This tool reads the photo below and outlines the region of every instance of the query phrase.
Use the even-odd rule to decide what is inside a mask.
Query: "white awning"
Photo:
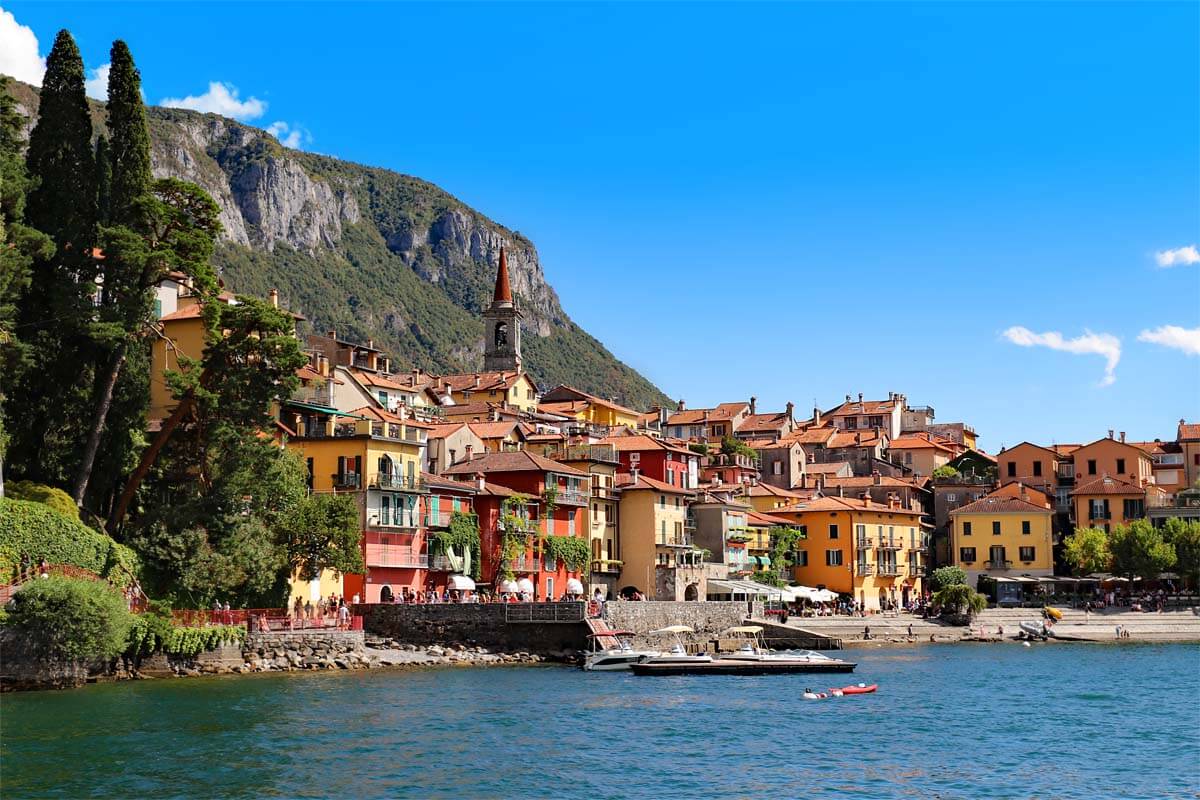
[[[571,578],[567,580],[566,591],[569,594],[583,594],[583,586],[579,579]]]
[[[516,593],[520,591],[519,585],[516,581],[506,580],[500,583],[498,590],[499,592],[508,593]]]
[[[475,582],[469,577],[462,575],[450,575],[448,578],[448,588],[452,590],[468,590],[473,591],[476,587]]]
[[[780,589],[751,581],[743,581],[730,579],[726,580],[710,579],[707,583],[707,595],[724,595],[752,597],[764,597],[778,599],[783,598],[783,593]]]
[[[528,578],[522,578],[517,581],[518,591],[532,594],[534,591],[534,583]]]
[[[694,629],[685,625],[674,625],[659,629],[650,631],[648,635],[682,634],[685,633],[694,633]]]

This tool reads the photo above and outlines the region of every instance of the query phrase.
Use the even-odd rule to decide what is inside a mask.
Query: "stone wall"
[[[632,631],[636,634],[633,638],[635,647],[655,647],[664,645],[663,637],[649,637],[645,635],[650,631],[674,625],[686,625],[697,631],[692,638],[696,642],[712,640],[720,631],[739,625],[756,610],[761,615],[761,604],[755,604],[753,611],[750,603],[744,601],[710,602],[613,601],[605,604],[605,619],[611,628]]]
[[[582,619],[572,622],[509,622],[508,616],[531,607],[536,611],[552,610],[555,606],[568,613],[583,604],[498,604],[442,604],[426,605],[404,604],[373,604],[356,606],[353,613],[363,615],[365,630],[371,634],[389,638],[404,644],[422,645],[459,643],[482,646],[506,652],[557,653],[566,650],[587,649],[590,629]]]

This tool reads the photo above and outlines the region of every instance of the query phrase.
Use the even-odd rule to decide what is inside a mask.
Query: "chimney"
[[[855,431],[855,441],[856,445],[861,445],[862,441],[862,436],[861,431]]]
[[[840,497],[844,497],[844,489],[843,485],[839,483],[838,487],[838,496]]]
[[[1124,443],[1126,440],[1126,432],[1122,431],[1119,434],[1119,438],[1120,442]]]
[[[824,494],[825,483],[824,474],[818,474],[814,480],[814,487],[816,491],[820,494]]]
[[[638,467],[632,467],[630,472],[631,476],[633,482],[636,483],[639,478],[640,471]]]
[[[845,397],[845,401],[846,403],[850,403],[852,399],[851,395],[846,393]]]
[[[895,393],[893,392],[889,392],[888,394],[888,398],[889,402],[893,402],[895,399]]]
[[[794,409],[794,404],[790,401],[788,401],[785,407],[785,415],[789,421],[793,419]]]
[[[1114,433],[1115,433],[1113,429],[1109,429],[1107,433],[1109,440],[1114,439]]]
[[[271,303],[274,308],[279,308],[279,297],[277,289],[273,288],[269,292],[269,298]]]
[[[756,397],[751,395],[749,402],[749,413],[754,416],[757,412],[756,407]]]
[[[481,377],[477,372],[474,376],[474,388],[479,388],[481,385]]]
[[[877,486],[882,486],[882,478],[881,474],[879,470],[875,470],[872,472],[873,484]]]
[[[485,491],[485,475],[482,473],[476,473],[475,478],[476,484],[479,491]]]
[[[682,398],[677,401],[677,412],[683,412],[686,408],[685,402]]]
[[[807,489],[808,481],[808,476],[807,472],[801,474],[799,488],[803,489]]]
[[[814,406],[813,413],[813,421],[814,427],[820,427],[822,423],[821,412],[818,407]]]
[[[334,329],[330,329],[327,334],[328,338],[331,339],[336,340],[336,330]]]
[[[858,392],[858,402],[861,404],[863,401],[864,396],[862,392]]]
[[[467,443],[464,448],[465,454],[464,461],[470,461],[472,457],[473,451],[473,444]]]

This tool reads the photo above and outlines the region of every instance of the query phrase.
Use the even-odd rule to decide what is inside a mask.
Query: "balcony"
[[[558,461],[589,461],[614,464],[620,464],[619,456],[614,446],[610,444],[587,444],[583,445],[570,445],[558,448],[547,456],[552,459]]]
[[[1107,520],[1111,519],[1111,512],[1106,511],[1091,509],[1088,514],[1089,520]]]
[[[436,512],[429,511],[425,516],[425,526],[430,527],[444,528],[449,527],[454,511],[450,510],[440,510]]]
[[[873,564],[859,563],[855,565],[855,575],[868,576],[875,574],[875,565]]]
[[[1012,568],[1012,561],[1008,560],[992,559],[986,562],[986,568],[990,570],[1007,570]]]
[[[388,545],[367,543],[365,560],[368,567],[419,568],[428,568],[430,564],[429,556],[410,546]]]
[[[370,488],[388,490],[423,492],[426,488],[424,480],[419,477],[385,473],[378,473],[371,479]]]
[[[509,571],[516,573],[531,573],[537,570],[538,558],[532,558],[522,555],[522,556],[510,562],[505,562]]]
[[[355,473],[336,473],[331,476],[332,482],[332,488],[335,490],[358,490],[361,486],[361,476]]]
[[[589,501],[587,495],[580,492],[567,491],[563,490],[558,492],[555,500],[558,505],[569,505],[586,506]]]
[[[656,545],[663,547],[675,547],[690,548],[693,546],[691,534],[686,533],[679,533],[675,534],[660,534],[656,535]]]
[[[878,546],[879,549],[884,550],[893,550],[897,551],[903,549],[903,542],[896,540],[881,540]]]
[[[376,422],[371,424],[370,432],[372,437],[418,444],[424,444],[425,440],[422,429],[406,427],[396,423],[384,423]]]
[[[857,549],[868,549],[873,547],[874,540],[869,537],[860,537],[855,540]]]
[[[327,382],[322,385],[301,386],[292,395],[292,400],[299,403],[328,407],[332,406],[332,384]]]
[[[593,559],[591,569],[592,573],[607,574],[619,574],[623,566],[623,562],[619,560],[605,559]]]
[[[603,439],[610,435],[610,427],[606,425],[599,425],[576,420],[565,422],[562,429],[565,434],[569,436],[586,436]]]
[[[911,576],[921,576],[926,575],[928,571],[926,565],[920,564],[913,564],[911,563],[907,565],[908,567],[908,571]]]
[[[902,574],[897,564],[886,563],[888,564],[883,564],[878,567],[878,575],[885,577],[894,577]]]
[[[368,514],[367,521],[367,528],[400,528],[414,530],[421,526],[421,517],[415,514],[406,516],[401,509],[388,509],[385,513],[382,509],[377,512],[372,508]]]

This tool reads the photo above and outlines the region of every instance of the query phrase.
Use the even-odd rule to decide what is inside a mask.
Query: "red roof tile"
[[[585,477],[587,473],[524,450],[479,454],[474,456],[469,460],[460,462],[444,470],[444,475],[473,475],[477,473],[508,472],[552,472],[565,475]]]
[[[986,514],[1017,513],[1026,514],[1037,513],[1050,515],[1054,512],[1049,508],[1029,502],[1018,497],[1006,496],[987,496],[951,511],[951,516],[962,514]]]

